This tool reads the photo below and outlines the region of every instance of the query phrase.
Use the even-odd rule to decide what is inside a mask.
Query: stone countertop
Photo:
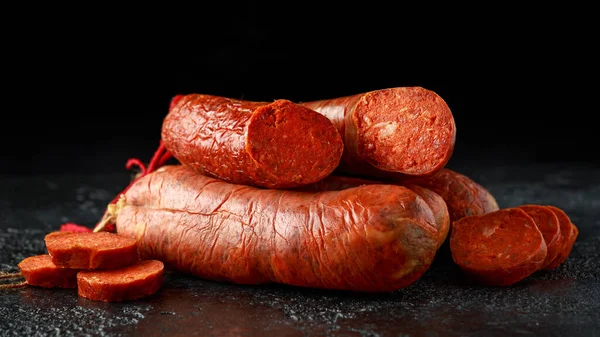
[[[552,204],[564,209],[581,231],[571,255],[563,265],[550,272],[538,272],[514,286],[501,288],[487,287],[469,282],[451,259],[447,244],[442,247],[430,269],[413,285],[391,294],[363,294],[298,288],[280,285],[244,286],[207,281],[174,272],[167,272],[163,288],[153,296],[136,301],[117,303],[102,303],[79,298],[73,289],[45,289],[30,287],[0,291],[0,336],[324,336],[598,336],[600,330],[600,167],[582,164],[550,163],[490,163],[464,162],[450,167],[471,177],[490,190],[502,208],[527,203]],[[101,216],[105,206],[129,181],[128,173],[109,174],[20,176],[0,176],[0,271],[15,272],[20,261],[29,256],[45,253],[43,236],[66,221],[92,226]]]

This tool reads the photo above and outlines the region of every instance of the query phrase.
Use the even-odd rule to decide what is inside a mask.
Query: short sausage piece
[[[46,247],[53,263],[58,267],[63,268],[86,269],[109,269],[118,268],[133,264],[138,260],[136,244],[135,240],[130,238],[107,232],[52,232],[45,236]]]
[[[163,283],[163,275],[164,265],[161,261],[155,260],[145,260],[126,267],[116,269],[104,270],[96,270],[82,271],[77,274],[77,284],[79,296],[92,300],[108,302],[124,301],[137,299],[149,296],[156,293],[161,287]]]
[[[450,219],[448,210],[445,201],[436,193],[430,190],[420,186],[412,184],[405,186],[423,199],[428,205],[432,211],[435,221],[433,225],[436,229],[438,233],[438,246],[440,246],[446,241],[450,226]],[[299,190],[316,192],[323,191],[338,191],[350,188],[358,187],[363,185],[384,184],[391,184],[385,182],[345,176],[331,175],[315,183],[303,186],[297,189]],[[391,183],[396,185],[399,183]]]
[[[302,103],[303,105],[321,113],[333,121],[344,140],[345,148],[340,168],[343,173],[362,174],[372,172],[395,172],[412,175],[424,175],[433,173],[445,166],[453,153],[456,136],[456,128],[453,115],[446,102],[436,92],[420,87],[397,87],[383,89],[337,98]]]
[[[368,185],[340,191],[310,192],[275,189],[264,189],[228,183],[199,174],[178,165],[163,167],[134,183],[117,205],[116,226],[118,234],[137,239],[140,257],[160,260],[176,269],[207,279],[243,284],[278,283],[307,287],[370,292],[391,292],[410,285],[420,278],[433,261],[437,246],[437,231],[430,224],[434,223],[432,211],[422,199],[406,187],[391,185]]]
[[[558,255],[549,263],[542,269],[546,270],[550,270],[556,268],[566,261],[572,250],[574,244],[577,238],[579,233],[578,229],[571,221],[567,214],[561,209],[555,206],[550,205],[546,207],[548,207],[557,215],[559,223],[560,230],[562,238],[562,246]]]
[[[29,285],[47,288],[77,288],[77,281],[76,277],[79,270],[77,269],[63,268],[58,268],[52,261],[51,257],[47,254],[43,254],[26,258],[18,264],[21,273]]]
[[[508,286],[516,283],[526,278],[541,268],[547,255],[547,248],[541,232],[537,227],[534,220],[524,210],[516,208],[507,208],[483,215],[465,217],[453,223],[450,240],[450,248],[453,259],[465,273],[475,280],[483,284],[494,286]]]
[[[208,95],[192,94],[181,96],[176,96],[162,126],[162,139],[167,150],[182,164],[197,172],[232,183],[271,188],[291,188],[320,180],[336,169],[342,156],[343,142],[333,123],[317,112],[286,100],[277,100],[273,102],[253,102]]]
[[[399,175],[389,179],[404,184],[415,184],[426,188],[440,195],[446,203],[450,216],[451,223],[466,216],[477,215],[481,215],[498,210],[498,205],[493,195],[481,185],[470,178],[449,168],[444,168],[429,176],[416,177],[402,176]]]
[[[529,205],[524,205],[517,207],[523,210],[534,219],[536,225],[542,234],[547,247],[547,255],[542,267],[544,267],[556,258],[563,248],[559,225],[559,220],[555,213],[549,207],[541,205]]]

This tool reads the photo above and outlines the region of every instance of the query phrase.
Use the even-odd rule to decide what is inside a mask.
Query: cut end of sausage
[[[410,175],[424,175],[432,173],[444,167],[449,160],[453,152],[456,138],[456,128],[453,114],[444,100],[434,92],[420,87],[400,87],[373,91],[365,94],[358,103],[354,112],[353,118],[357,131],[357,148],[358,156],[380,170],[403,173]]]
[[[112,302],[139,299],[156,293],[162,285],[164,265],[161,261],[155,260],[145,260],[123,268],[106,270],[82,271],[77,274],[77,278],[78,292],[79,296],[89,299],[99,301]]]
[[[298,105],[286,100],[278,100],[272,103],[257,108],[251,119],[248,128],[246,149],[250,155],[259,166],[275,178],[278,188],[294,187],[303,185],[317,181],[329,175],[339,165],[343,149],[343,141],[336,128],[327,118],[311,109]],[[263,186],[272,188],[276,186]]]
[[[453,223],[450,241],[450,247],[453,259],[466,274],[483,284],[494,286],[509,286],[526,278],[541,268],[547,255],[547,248],[541,232],[537,227],[533,218],[527,214],[524,210],[516,208],[507,208],[483,215],[465,217]]]
[[[116,234],[107,232],[53,232],[45,236],[45,244],[52,261],[57,267],[64,268],[87,269],[107,269],[118,268],[133,264],[138,260],[136,240]]]
[[[18,264],[21,273],[29,285],[47,288],[77,288],[77,274],[80,270],[65,268],[58,268],[52,261],[51,257],[47,254],[43,254],[26,258]]]

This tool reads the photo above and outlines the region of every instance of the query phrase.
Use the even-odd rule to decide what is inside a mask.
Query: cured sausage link
[[[423,175],[430,174],[445,166],[453,153],[456,136],[456,128],[454,118],[446,102],[436,92],[420,87],[394,87],[344,97],[301,103],[305,106],[321,113],[333,121],[344,140],[345,148],[340,170],[344,172],[356,174],[373,173],[384,171],[415,175]]]
[[[254,102],[209,95],[191,94],[175,98],[169,112],[163,121],[161,137],[167,150],[182,164],[197,172],[233,183],[272,188],[286,188],[299,186],[319,180],[331,173],[338,165],[342,156],[343,144],[341,137],[331,122],[319,113],[287,100],[277,100],[273,102]]]
[[[341,191],[309,192],[261,188],[231,184],[195,173],[183,166],[167,166],[141,179],[132,186],[120,201],[116,218],[116,227],[119,234],[137,239],[139,256],[146,259],[158,259],[179,270],[207,279],[246,284],[256,284],[273,282],[306,287],[373,292],[390,292],[410,285],[422,276],[432,263],[437,247],[437,231],[430,225],[435,221],[432,212],[426,203],[412,191],[402,186],[386,185],[362,186]]]

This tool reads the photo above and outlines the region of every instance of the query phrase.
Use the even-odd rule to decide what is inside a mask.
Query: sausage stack
[[[205,279],[243,284],[280,283],[303,287],[372,292],[392,292],[413,284],[428,270],[436,254],[449,235],[453,260],[473,279],[489,285],[507,286],[522,280],[539,269],[555,269],[567,259],[579,231],[561,210],[553,206],[531,205],[501,209],[490,192],[469,177],[445,167],[453,153],[456,137],[456,125],[451,111],[445,101],[433,91],[420,87],[396,87],[326,100],[299,103],[283,99],[270,102],[255,102],[201,94],[180,95],[173,98],[161,129],[161,147],[179,163],[146,170],[114,202],[96,231],[104,230],[111,223],[119,235],[136,240],[139,258],[160,260],[167,266]]]

